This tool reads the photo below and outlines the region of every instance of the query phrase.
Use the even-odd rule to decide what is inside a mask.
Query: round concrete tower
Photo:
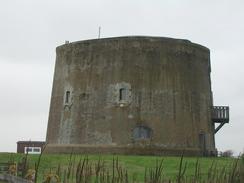
[[[47,146],[46,151],[52,153],[70,153],[71,151],[79,153],[109,153],[132,154],[153,154],[160,155],[164,154],[179,155],[184,151],[186,155],[199,155],[203,153],[210,153],[215,151],[214,134],[214,125],[211,120],[212,97],[211,93],[210,68],[210,49],[186,40],[158,37],[137,37],[122,37],[88,40],[65,44],[56,48],[57,54],[47,134]]]

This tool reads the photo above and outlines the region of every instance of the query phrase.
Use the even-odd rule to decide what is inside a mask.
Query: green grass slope
[[[155,168],[157,163],[159,164],[163,160],[162,166],[163,168],[162,172],[165,179],[169,179],[176,180],[179,173],[179,169],[181,160],[181,157],[173,157],[151,156],[141,156],[109,155],[92,155],[86,156],[86,155],[48,154],[43,154],[40,163],[38,173],[38,180],[43,180],[44,175],[50,172],[57,172],[59,166],[59,171],[65,173],[70,166],[75,173],[79,161],[87,157],[91,165],[96,165],[99,159],[104,162],[104,166],[111,171],[113,166],[115,166],[115,159],[119,158],[118,159],[119,166],[127,170],[128,176],[130,180],[135,179],[139,181],[143,181],[145,174],[145,169]],[[218,170],[220,171],[223,169],[230,169],[234,161],[234,158],[226,158],[214,157],[210,158],[202,157],[183,157],[182,166],[182,171],[186,167],[184,175],[188,177],[194,177],[197,170],[203,178],[208,176],[208,174]],[[0,153],[0,162],[6,162],[11,161],[20,162],[25,156],[24,154],[6,153]],[[29,168],[35,169],[35,165],[38,161],[39,155],[28,155]]]

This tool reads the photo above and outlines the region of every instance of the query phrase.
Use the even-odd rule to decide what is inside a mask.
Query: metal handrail
[[[229,122],[229,106],[213,106],[212,111],[212,120],[215,122]]]

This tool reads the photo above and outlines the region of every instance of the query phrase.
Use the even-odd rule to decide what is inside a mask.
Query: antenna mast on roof
[[[98,39],[100,39],[101,33],[101,27],[99,26]]]

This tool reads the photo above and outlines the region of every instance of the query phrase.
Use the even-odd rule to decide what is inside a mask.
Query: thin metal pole
[[[99,30],[98,39],[100,39],[101,33],[101,27],[99,25]]]

